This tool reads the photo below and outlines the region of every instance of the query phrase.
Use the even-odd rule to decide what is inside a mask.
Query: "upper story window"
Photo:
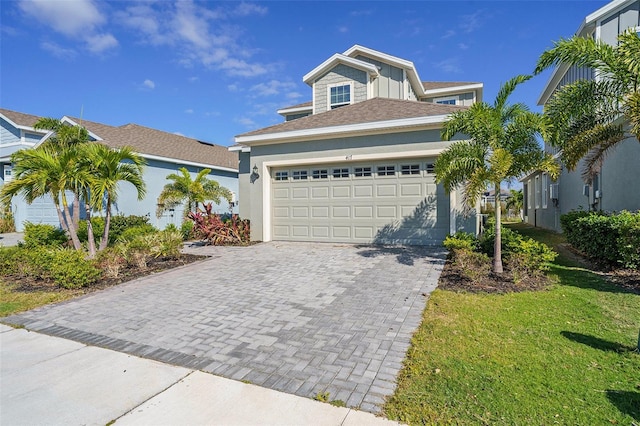
[[[353,86],[351,83],[343,84],[335,85],[328,87],[329,95],[329,109],[334,109],[343,106],[351,104],[352,98],[352,92]]]
[[[442,98],[436,98],[434,99],[434,103],[438,104],[451,105],[456,105],[459,98],[455,97],[444,97]]]

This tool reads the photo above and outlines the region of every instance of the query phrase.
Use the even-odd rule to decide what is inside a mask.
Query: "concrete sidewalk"
[[[263,425],[372,425],[397,424],[369,413],[348,409],[223,378],[206,373],[142,358],[21,329],[0,325],[0,425],[70,424],[104,425],[114,420],[116,425],[161,425],[217,425]]]
[[[3,247],[8,247],[17,245],[19,241],[22,241],[24,237],[24,233],[19,233],[15,232],[17,233],[0,233],[0,247],[5,246]]]

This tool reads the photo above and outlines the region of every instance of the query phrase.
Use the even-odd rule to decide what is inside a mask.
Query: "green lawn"
[[[54,303],[66,300],[81,294],[78,290],[53,289],[48,291],[42,290],[24,292],[16,291],[14,287],[5,283],[0,280],[0,317],[3,317],[51,303]]]
[[[634,352],[640,325],[640,295],[621,292],[598,275],[574,265],[569,258],[560,256],[550,271],[558,282],[548,291],[498,295],[476,295],[437,290],[432,294],[399,379],[397,393],[385,404],[385,413],[390,418],[413,424],[553,424],[582,425],[613,424],[630,425],[633,420],[640,420],[640,354]],[[561,243],[563,236],[514,224],[528,235],[551,244]]]

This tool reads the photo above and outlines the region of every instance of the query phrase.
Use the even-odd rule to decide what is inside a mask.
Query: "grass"
[[[626,293],[605,281],[602,277],[574,264],[570,258],[561,255],[550,269],[557,283],[547,291],[503,295],[465,294],[437,290],[432,294],[398,380],[398,389],[385,405],[384,411],[389,418],[413,424],[618,424],[629,425],[640,419],[640,354],[634,352],[640,324],[640,295]],[[563,242],[562,235],[518,225],[511,226],[536,239],[555,245]]]
[[[43,290],[24,292],[16,291],[15,286],[10,285],[0,281],[0,318],[41,306],[52,303],[60,302],[69,299],[78,295],[78,291],[62,289]]]

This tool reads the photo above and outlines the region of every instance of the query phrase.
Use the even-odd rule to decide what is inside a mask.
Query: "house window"
[[[334,178],[348,178],[349,176],[349,169],[347,168],[334,168],[332,172],[333,179]]]
[[[436,104],[451,105],[456,105],[459,98],[455,97],[444,97],[442,98],[435,98],[434,101]]]
[[[525,183],[523,185],[523,206],[524,214],[527,215],[528,207],[530,203],[529,200],[529,185]]]
[[[299,170],[297,171],[293,171],[292,174],[292,179],[295,180],[306,180],[308,177],[308,171],[306,170]]]
[[[328,177],[328,170],[326,169],[319,169],[317,170],[313,170],[312,173],[312,178],[315,179],[327,179]]]
[[[541,202],[541,180],[539,175],[535,177],[535,207],[536,209],[540,208]]]
[[[543,172],[542,179],[542,208],[547,208],[548,204],[549,181],[549,179],[548,174],[544,173]]]
[[[402,165],[401,168],[401,174],[404,175],[415,175],[420,174],[420,168],[419,164],[412,164],[410,165]]]
[[[372,167],[355,167],[354,169],[354,173],[355,177],[368,177],[372,176]]]
[[[395,175],[395,166],[378,166],[377,169],[377,175],[380,176],[391,176]]]
[[[12,166],[10,165],[5,165],[4,168],[4,182],[7,183],[12,180]]]
[[[350,83],[346,84],[342,84],[333,86],[329,86],[329,109],[333,109],[350,104],[352,99],[352,93],[353,85]]]
[[[433,174],[435,172],[435,168],[433,163],[427,163],[426,166],[426,170],[427,174]]]
[[[284,181],[288,180],[288,171],[277,171],[279,172],[275,172],[275,180],[278,181]]]

